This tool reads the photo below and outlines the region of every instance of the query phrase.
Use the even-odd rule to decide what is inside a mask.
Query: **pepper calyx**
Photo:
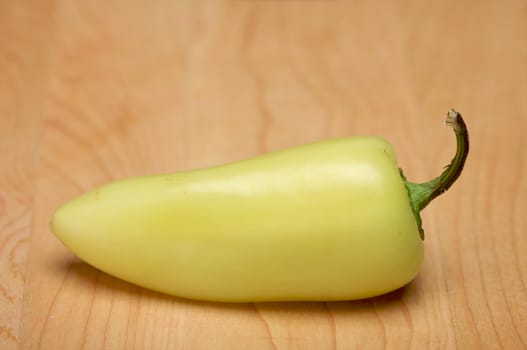
[[[445,124],[452,127],[456,137],[457,146],[455,155],[450,164],[446,166],[441,174],[437,177],[429,181],[422,183],[415,183],[408,181],[403,173],[402,169],[400,169],[400,175],[404,185],[407,190],[411,207],[415,217],[421,239],[424,240],[424,231],[422,227],[422,221],[420,213],[431,201],[448,190],[459,177],[464,167],[469,151],[469,139],[467,127],[460,113],[450,108],[447,114]]]

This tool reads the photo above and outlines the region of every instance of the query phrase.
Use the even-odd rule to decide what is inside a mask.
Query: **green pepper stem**
[[[458,178],[462,172],[469,150],[469,140],[467,128],[461,114],[452,109],[447,112],[446,125],[451,126],[456,136],[457,146],[456,154],[449,165],[447,165],[441,175],[427,182],[421,183],[414,183],[407,181],[401,170],[401,176],[409,195],[410,201],[418,226],[421,239],[424,239],[424,231],[422,227],[422,221],[420,215],[420,211],[424,209],[431,201],[449,189]]]

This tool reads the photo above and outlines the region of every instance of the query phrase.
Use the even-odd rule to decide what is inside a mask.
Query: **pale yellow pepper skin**
[[[57,209],[52,219],[51,228],[55,235],[80,258],[103,271],[127,281],[154,290],[186,298],[228,302],[246,302],[300,300],[311,301],[351,300],[376,296],[404,286],[417,275],[423,259],[423,245],[409,200],[408,192],[401,179],[392,147],[384,140],[373,137],[354,137],[318,142],[212,168],[114,181],[84,194]]]

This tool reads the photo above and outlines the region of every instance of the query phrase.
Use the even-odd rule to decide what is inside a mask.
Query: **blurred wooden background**
[[[527,125],[527,1],[519,1],[187,1],[48,1],[0,1],[0,349],[129,349],[516,349],[527,348],[527,216],[527,162],[525,134]],[[111,179],[213,165],[316,140],[346,135],[373,134],[388,139],[397,151],[400,165],[411,180],[421,181],[435,176],[454,154],[453,132],[442,125],[445,113],[452,106],[464,114],[471,133],[472,150],[465,171],[450,191],[424,211],[426,261],[418,278],[407,287],[385,296],[357,302],[244,304],[227,305],[184,300],[150,292],[115,279],[79,261],[52,236],[47,226],[55,206],[87,189]]]

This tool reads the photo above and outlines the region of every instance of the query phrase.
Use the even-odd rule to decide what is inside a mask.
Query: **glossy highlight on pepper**
[[[313,143],[210,168],[118,180],[94,189],[62,205],[55,211],[51,223],[52,232],[80,258],[99,269],[124,280],[154,290],[187,298],[227,302],[244,302],[302,300],[320,301],[360,299],[385,293],[403,286],[413,279],[419,271],[424,256],[419,213],[430,194],[453,177],[444,173],[434,183],[414,184],[407,182],[398,169],[395,154],[389,143],[377,137],[350,137]],[[449,168],[459,172],[466,157],[453,160]],[[457,125],[463,122],[460,115],[452,111],[448,113]],[[458,141],[463,135],[455,130]]]

